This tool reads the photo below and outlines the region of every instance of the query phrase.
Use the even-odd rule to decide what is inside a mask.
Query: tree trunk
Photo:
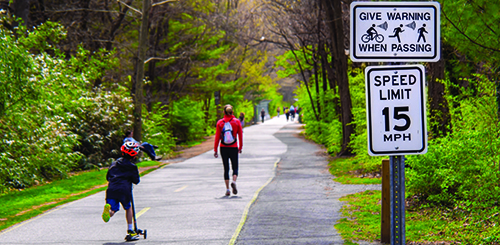
[[[146,53],[146,48],[148,33],[149,11],[151,7],[151,0],[143,0],[142,18],[140,30],[139,43],[138,57],[137,68],[137,74],[135,84],[135,94],[134,99],[135,99],[134,122],[134,138],[138,141],[142,141],[142,114],[143,92],[144,64]]]
[[[445,92],[445,85],[437,80],[445,79],[445,58],[443,57],[437,62],[433,63],[429,63],[429,72],[430,78],[428,82],[428,96],[430,112],[430,127],[431,133],[433,137],[441,137],[446,135],[450,132],[449,126],[451,122],[448,105],[446,99],[444,98]]]
[[[321,114],[322,109],[321,106],[320,86],[319,81],[319,76],[317,59],[315,58],[314,57],[313,62],[314,71],[315,83],[316,97],[316,101],[317,109],[320,120],[322,119]],[[316,54],[313,54],[313,56],[316,56]]]
[[[344,31],[342,19],[342,8],[340,0],[323,0],[327,15],[331,36],[331,42],[332,46],[331,49],[332,61],[334,62],[336,70],[335,69],[336,79],[338,84],[340,99],[340,112],[342,127],[342,148],[338,154],[339,156],[348,155],[352,155],[352,150],[349,146],[351,134],[355,131],[352,125],[353,116],[351,111],[352,107],[352,103],[349,88],[349,83],[347,73],[348,70],[347,57],[345,53],[344,36]]]
[[[22,18],[25,26],[28,24],[29,20],[29,11],[30,7],[29,0],[15,0],[13,3],[13,5],[14,15],[19,18]]]

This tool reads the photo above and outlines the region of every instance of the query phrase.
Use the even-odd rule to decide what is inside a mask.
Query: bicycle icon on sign
[[[361,36],[361,40],[365,43],[367,43],[373,40],[374,40],[379,43],[382,43],[384,39],[384,36],[378,33],[375,29],[376,24],[372,24],[372,26],[365,32],[367,33]],[[384,29],[387,29],[387,24],[386,22],[378,26]]]
[[[374,40],[379,43],[382,43],[384,40],[384,36],[381,34],[369,35],[371,34],[366,34],[362,35],[361,39],[364,43],[368,43],[370,41]]]

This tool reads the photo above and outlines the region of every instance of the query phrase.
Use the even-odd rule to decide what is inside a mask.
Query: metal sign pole
[[[390,163],[391,181],[390,185],[391,201],[391,245],[405,245],[405,183],[404,185],[405,175],[404,156],[390,156]]]

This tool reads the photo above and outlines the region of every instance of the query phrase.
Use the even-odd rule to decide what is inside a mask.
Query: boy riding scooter
[[[108,182],[108,187],[106,191],[106,203],[102,214],[102,218],[106,223],[120,208],[120,202],[126,213],[126,219],[128,226],[127,234],[131,237],[137,236],[136,232],[133,227],[133,211],[131,207],[132,195],[132,184],[137,184],[140,182],[140,178],[138,168],[132,161],[136,158],[140,150],[139,145],[133,142],[125,142],[121,147],[122,157],[113,162],[108,170],[106,178]]]

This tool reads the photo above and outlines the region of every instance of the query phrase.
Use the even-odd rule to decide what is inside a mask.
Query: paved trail
[[[126,244],[330,244],[343,244],[342,240],[333,226],[340,217],[339,211],[342,205],[338,200],[341,196],[369,189],[380,189],[380,185],[342,185],[333,181],[328,171],[326,158],[320,155],[321,148],[296,136],[300,130],[300,125],[295,122],[287,122],[283,116],[244,129],[244,143],[243,152],[240,156],[240,175],[238,180],[239,194],[228,198],[224,196],[223,170],[220,158],[214,159],[212,150],[181,162],[168,165],[143,177],[140,184],[134,187],[134,192],[139,228],[148,230],[148,239]],[[101,192],[86,198],[61,206],[33,219],[3,231],[0,235],[0,244],[122,244],[126,229],[126,224],[123,210],[119,211],[107,224],[102,221],[101,215],[105,194]]]

